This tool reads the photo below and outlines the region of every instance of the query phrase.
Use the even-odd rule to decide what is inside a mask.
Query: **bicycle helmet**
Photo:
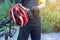
[[[14,22],[16,24],[21,26],[22,27],[26,26],[26,25],[28,22],[28,14],[26,10],[21,6],[23,5],[14,5],[10,10],[10,17]]]

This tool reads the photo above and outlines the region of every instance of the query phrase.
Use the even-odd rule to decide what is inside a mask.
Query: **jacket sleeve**
[[[17,3],[21,3],[22,5],[22,0],[15,0],[15,5]]]

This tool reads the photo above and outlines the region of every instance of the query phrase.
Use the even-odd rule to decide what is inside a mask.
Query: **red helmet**
[[[21,26],[21,27],[25,26],[28,22],[28,14],[26,10],[21,6],[23,5],[17,5],[13,6],[10,10],[10,19],[11,17],[12,21],[13,19],[16,24]]]

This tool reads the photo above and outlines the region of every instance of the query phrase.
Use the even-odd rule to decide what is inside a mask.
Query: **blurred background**
[[[41,40],[45,40],[45,39],[43,39],[44,38],[44,34],[46,38],[46,35],[49,35],[50,36],[48,39],[53,40],[53,39],[50,39],[50,38],[52,35],[57,35],[57,39],[60,38],[60,36],[57,35],[58,34],[60,35],[60,0],[46,0],[46,7],[44,9],[40,10],[40,17],[41,17],[41,32],[42,32],[42,39]],[[7,18],[8,19],[9,18],[9,15],[8,14],[9,14],[9,10],[11,8],[11,6],[13,6],[14,5],[14,0],[0,0],[0,21],[1,21]],[[49,34],[49,33],[52,33],[52,34]],[[47,33],[48,33],[48,34]],[[50,35],[51,35],[51,36]],[[54,37],[54,36],[53,37]],[[47,39],[46,40],[47,40]]]
[[[46,8],[42,9],[41,12],[41,19],[42,23],[41,21],[42,25],[41,23],[42,27],[41,26],[42,29],[43,34],[44,33],[48,32],[46,33],[53,32],[60,32],[60,0],[47,0],[46,3]]]
[[[44,9],[40,10],[41,14],[40,12],[41,18],[41,33],[42,31],[41,36],[41,40],[60,40],[60,0],[46,0],[46,7]]]
[[[3,19],[9,18],[9,11],[11,7],[12,5],[13,7],[14,3],[13,1],[15,0],[0,0],[0,21],[5,20]]]

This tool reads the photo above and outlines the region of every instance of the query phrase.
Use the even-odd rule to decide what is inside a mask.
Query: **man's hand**
[[[40,0],[42,1],[38,0],[39,1],[39,5],[35,6],[32,6],[31,10],[35,10],[33,11],[41,9],[45,7],[46,7],[46,0]],[[40,2],[41,2],[41,3],[40,4]]]
[[[23,4],[18,3],[15,5],[18,5],[22,7],[23,9],[27,11],[31,9],[29,9],[27,8],[22,5]]]
[[[44,2],[42,2],[42,3],[38,5],[38,9],[42,9],[46,7],[46,3]]]
[[[15,5],[18,5],[28,12],[29,18],[33,18],[33,16],[31,10],[23,6],[22,4],[19,3]]]
[[[47,4],[43,3],[37,6],[34,6],[30,9],[35,11],[43,8],[46,6],[46,5]]]

